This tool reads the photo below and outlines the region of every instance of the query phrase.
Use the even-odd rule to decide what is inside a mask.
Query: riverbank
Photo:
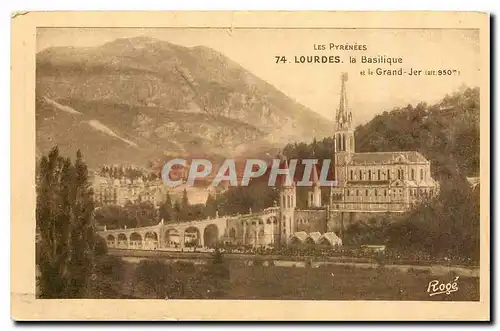
[[[440,275],[433,275],[428,271],[417,268],[409,268],[405,270],[399,268],[373,267],[364,268],[345,264],[324,264],[320,266],[308,268],[297,266],[279,264],[271,265],[248,265],[243,261],[233,260],[227,262],[229,270],[229,279],[222,281],[220,291],[221,295],[216,299],[249,300],[398,300],[405,301],[409,300],[430,301],[479,301],[479,277],[459,276],[458,280],[455,272],[447,272]],[[155,297],[153,293],[142,293],[139,286],[134,285],[134,276],[139,260],[148,258],[127,257],[123,258],[125,265],[123,294],[139,298],[150,299]],[[429,284],[433,281],[446,284],[450,282],[456,282],[458,291],[447,294],[432,295],[428,292]],[[203,289],[203,283],[196,292],[188,292],[172,299],[206,299],[209,289]],[[194,264],[193,275],[177,280],[184,285],[189,283],[188,279],[204,272],[204,263]],[[173,263],[176,259],[166,259],[164,263]]]
[[[134,263],[146,258],[157,258],[171,260],[189,261],[195,264],[203,264],[212,259],[212,253],[208,252],[192,252],[162,251],[115,249],[109,249],[109,254],[121,257],[126,261]],[[420,264],[414,263],[384,263],[383,266],[390,270],[397,270],[403,272],[407,272],[410,270],[416,270],[430,275],[441,276],[449,273],[453,273],[461,277],[479,277],[480,271],[479,267],[472,267],[459,265],[437,264],[424,263]],[[278,267],[304,268],[310,259],[307,257],[298,257],[271,255],[256,255],[246,254],[224,253],[224,258],[230,261],[242,261],[246,265],[253,265],[255,261],[261,261],[257,264],[267,265],[272,264]],[[318,268],[326,266],[345,266],[362,269],[371,269],[380,267],[382,265],[374,259],[364,258],[342,257],[324,257],[311,260],[311,268]]]

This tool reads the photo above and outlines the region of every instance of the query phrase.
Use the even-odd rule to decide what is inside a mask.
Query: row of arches
[[[274,243],[278,234],[277,230],[275,234],[273,231],[267,231],[262,227],[258,229],[254,228],[247,229],[243,229],[238,233],[236,229],[233,227],[228,230],[228,238],[230,243],[237,244],[259,246],[263,247]]]
[[[203,235],[197,227],[188,227],[183,232],[173,228],[165,230],[161,239],[156,231],[149,231],[145,233],[133,232],[127,237],[126,233],[113,234],[109,234],[106,236],[106,240],[108,247],[118,248],[139,249],[157,249],[163,247],[175,248],[192,247],[208,247],[212,248],[216,246],[219,240],[219,232],[218,227],[214,224],[210,224],[203,229]]]

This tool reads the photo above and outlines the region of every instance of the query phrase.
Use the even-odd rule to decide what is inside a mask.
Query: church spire
[[[339,107],[337,110],[336,119],[337,130],[350,128],[352,124],[352,114],[348,106],[346,86],[346,83],[348,79],[348,75],[344,72],[341,76],[341,94],[340,98]]]
[[[352,113],[348,105],[346,83],[348,78],[347,73],[342,73],[341,78],[341,91],[340,96],[339,107],[337,110],[335,122],[335,139],[334,144],[335,152],[344,153],[352,153],[355,151],[354,144],[354,133]],[[338,159],[335,161],[339,161]]]

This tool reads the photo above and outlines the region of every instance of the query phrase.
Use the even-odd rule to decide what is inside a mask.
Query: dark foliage
[[[139,263],[135,272],[135,285],[138,291],[148,296],[160,299],[191,298],[221,298],[225,295],[230,276],[228,267],[220,255],[220,258],[214,256],[213,263],[201,268],[196,268],[194,264],[190,262],[177,262],[170,264],[160,259],[150,260],[144,260]]]
[[[421,103],[414,107],[410,105],[377,115],[368,123],[357,128],[355,133],[357,151],[362,152],[391,151],[406,151],[415,150],[420,152],[431,161],[432,171],[434,178],[441,180],[459,176],[478,176],[479,169],[479,88],[466,88],[459,92],[448,95],[439,103],[431,106]]]
[[[73,164],[70,159],[60,156],[58,148],[54,147],[48,155],[41,158],[38,171],[37,182],[37,194],[36,221],[40,236],[38,255],[40,275],[38,281],[40,298],[81,298],[86,296],[87,284],[92,270],[96,237],[92,217],[94,207],[91,190],[87,181],[88,175],[87,168],[79,151]]]
[[[401,215],[393,215],[389,214],[372,218],[366,222],[353,224],[345,230],[345,243],[350,245],[371,244],[383,244],[396,251],[401,252],[419,252],[421,257],[428,256],[436,258],[458,258],[478,262],[479,258],[480,238],[479,188],[472,189],[466,180],[443,181],[440,194],[437,198],[422,202],[417,208]]]
[[[131,228],[154,225],[158,223],[158,214],[153,204],[149,202],[134,203],[128,202],[125,206],[111,205],[106,205],[99,208],[95,211],[95,219],[98,225],[106,225],[109,229],[124,228],[124,227]]]
[[[95,299],[102,298],[119,298],[121,294],[124,279],[123,277],[125,266],[121,258],[110,255],[103,255],[96,258],[94,264],[93,273],[88,285],[88,296]]]

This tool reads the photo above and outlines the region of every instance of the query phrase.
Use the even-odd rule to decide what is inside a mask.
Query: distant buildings
[[[94,200],[101,205],[107,205],[111,204],[116,205],[123,206],[128,202],[136,203],[137,202],[151,202],[155,207],[159,207],[160,203],[166,199],[167,191],[161,180],[149,181],[145,181],[141,178],[134,180],[124,178],[120,179],[115,179],[98,175],[94,175],[92,179],[92,185],[94,192]]]

